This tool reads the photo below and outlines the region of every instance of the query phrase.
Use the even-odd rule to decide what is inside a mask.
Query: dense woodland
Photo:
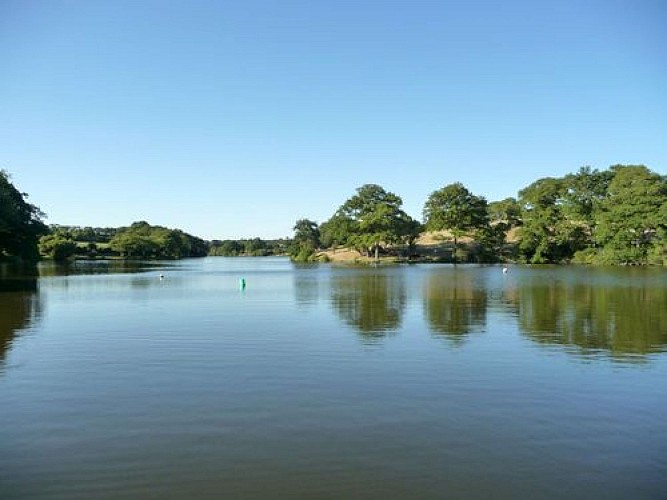
[[[320,224],[306,218],[296,221],[293,239],[265,240],[259,238],[208,242],[179,230],[137,222],[128,227],[102,228],[44,225],[45,215],[12,184],[7,173],[0,170],[0,260],[36,261],[41,257],[62,260],[74,258],[108,258],[173,259],[210,255],[231,256],[289,255],[296,261],[327,260],[326,249],[334,252],[341,247],[355,249],[359,254],[376,260],[382,257],[463,262],[578,263],[624,265],[667,265],[667,178],[641,165],[616,165],[602,171],[586,167],[564,177],[539,179],[518,192],[518,197],[489,203],[483,196],[473,194],[461,183],[449,184],[432,192],[424,204],[421,223],[402,210],[402,198],[374,184],[363,185],[333,213],[329,219]],[[446,257],[421,255],[418,240],[425,231],[438,235],[442,245],[452,249]]]

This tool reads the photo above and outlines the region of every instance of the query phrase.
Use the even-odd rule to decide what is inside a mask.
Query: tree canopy
[[[374,184],[367,184],[357,188],[357,193],[346,201],[337,211],[329,222],[344,238],[346,244],[368,255],[374,250],[376,259],[381,248],[386,245],[404,243],[410,243],[418,236],[421,225],[402,210],[402,199],[393,193],[388,192],[378,185]]]
[[[25,199],[27,195],[21,192],[12,184],[8,173],[0,169],[0,258],[15,258],[33,263],[39,258],[38,243],[40,236],[46,233],[48,229],[42,220],[45,216],[36,206],[29,203]]]
[[[487,227],[489,222],[488,207],[485,198],[472,194],[462,183],[453,183],[433,192],[426,201],[423,212],[424,220],[427,230],[434,231],[448,230],[453,236],[456,256],[456,249],[459,238]]]
[[[622,166],[618,165],[611,168],[613,178],[608,186],[607,194],[600,203],[599,212],[599,222],[595,232],[595,241],[603,246],[601,260],[606,263],[616,264],[635,263],[646,263],[652,249],[654,254],[664,253],[667,243],[664,238],[667,227],[667,180],[643,166]]]
[[[519,248],[524,259],[532,263],[565,262],[572,260],[576,262],[610,264],[640,264],[655,263],[662,264],[665,260],[667,217],[667,186],[665,178],[651,171],[643,165],[616,165],[605,171],[594,170],[589,167],[582,168],[575,174],[570,174],[560,178],[546,178],[538,180],[519,192],[519,200],[523,225],[520,236]]]
[[[317,223],[308,219],[298,219],[293,227],[294,233],[294,237],[290,246],[289,253],[293,260],[300,262],[307,262],[315,259],[315,251],[320,248],[320,230]]]

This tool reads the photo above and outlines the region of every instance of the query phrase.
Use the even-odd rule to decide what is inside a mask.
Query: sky
[[[302,218],[323,222],[363,184],[374,183],[403,197],[405,211],[419,220],[428,194],[455,181],[493,202],[513,195],[538,178],[564,175],[586,165],[602,169],[614,164],[641,164],[667,175],[667,0],[456,1],[392,0],[278,1],[0,0],[0,168],[9,172],[15,185],[48,215],[46,223],[85,226],[124,226],[139,220],[180,229],[205,239],[290,237],[295,220]]]

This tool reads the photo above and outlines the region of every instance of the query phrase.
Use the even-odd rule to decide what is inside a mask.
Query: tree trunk
[[[454,246],[453,259],[453,263],[456,264],[457,264],[457,238],[458,237],[454,236]]]
[[[375,247],[375,262],[377,263],[379,259],[379,245],[376,244]]]

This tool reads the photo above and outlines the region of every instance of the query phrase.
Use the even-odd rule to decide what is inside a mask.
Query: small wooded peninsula
[[[296,262],[330,261],[414,261],[490,263],[494,262],[599,264],[606,265],[667,265],[667,178],[642,165],[614,165],[605,170],[584,167],[565,176],[541,178],[520,190],[517,197],[489,202],[457,182],[436,188],[424,202],[421,222],[403,211],[401,197],[375,184],[364,184],[335,211],[329,219],[321,223],[305,218],[295,221],[293,239],[265,240],[261,238],[207,241],[177,229],[155,226],[143,221],[119,228],[103,228],[45,225],[45,215],[36,205],[26,202],[26,196],[13,185],[7,172],[0,170],[0,261],[36,262],[40,257],[61,261],[77,258],[176,259],[191,257],[288,255]]]

